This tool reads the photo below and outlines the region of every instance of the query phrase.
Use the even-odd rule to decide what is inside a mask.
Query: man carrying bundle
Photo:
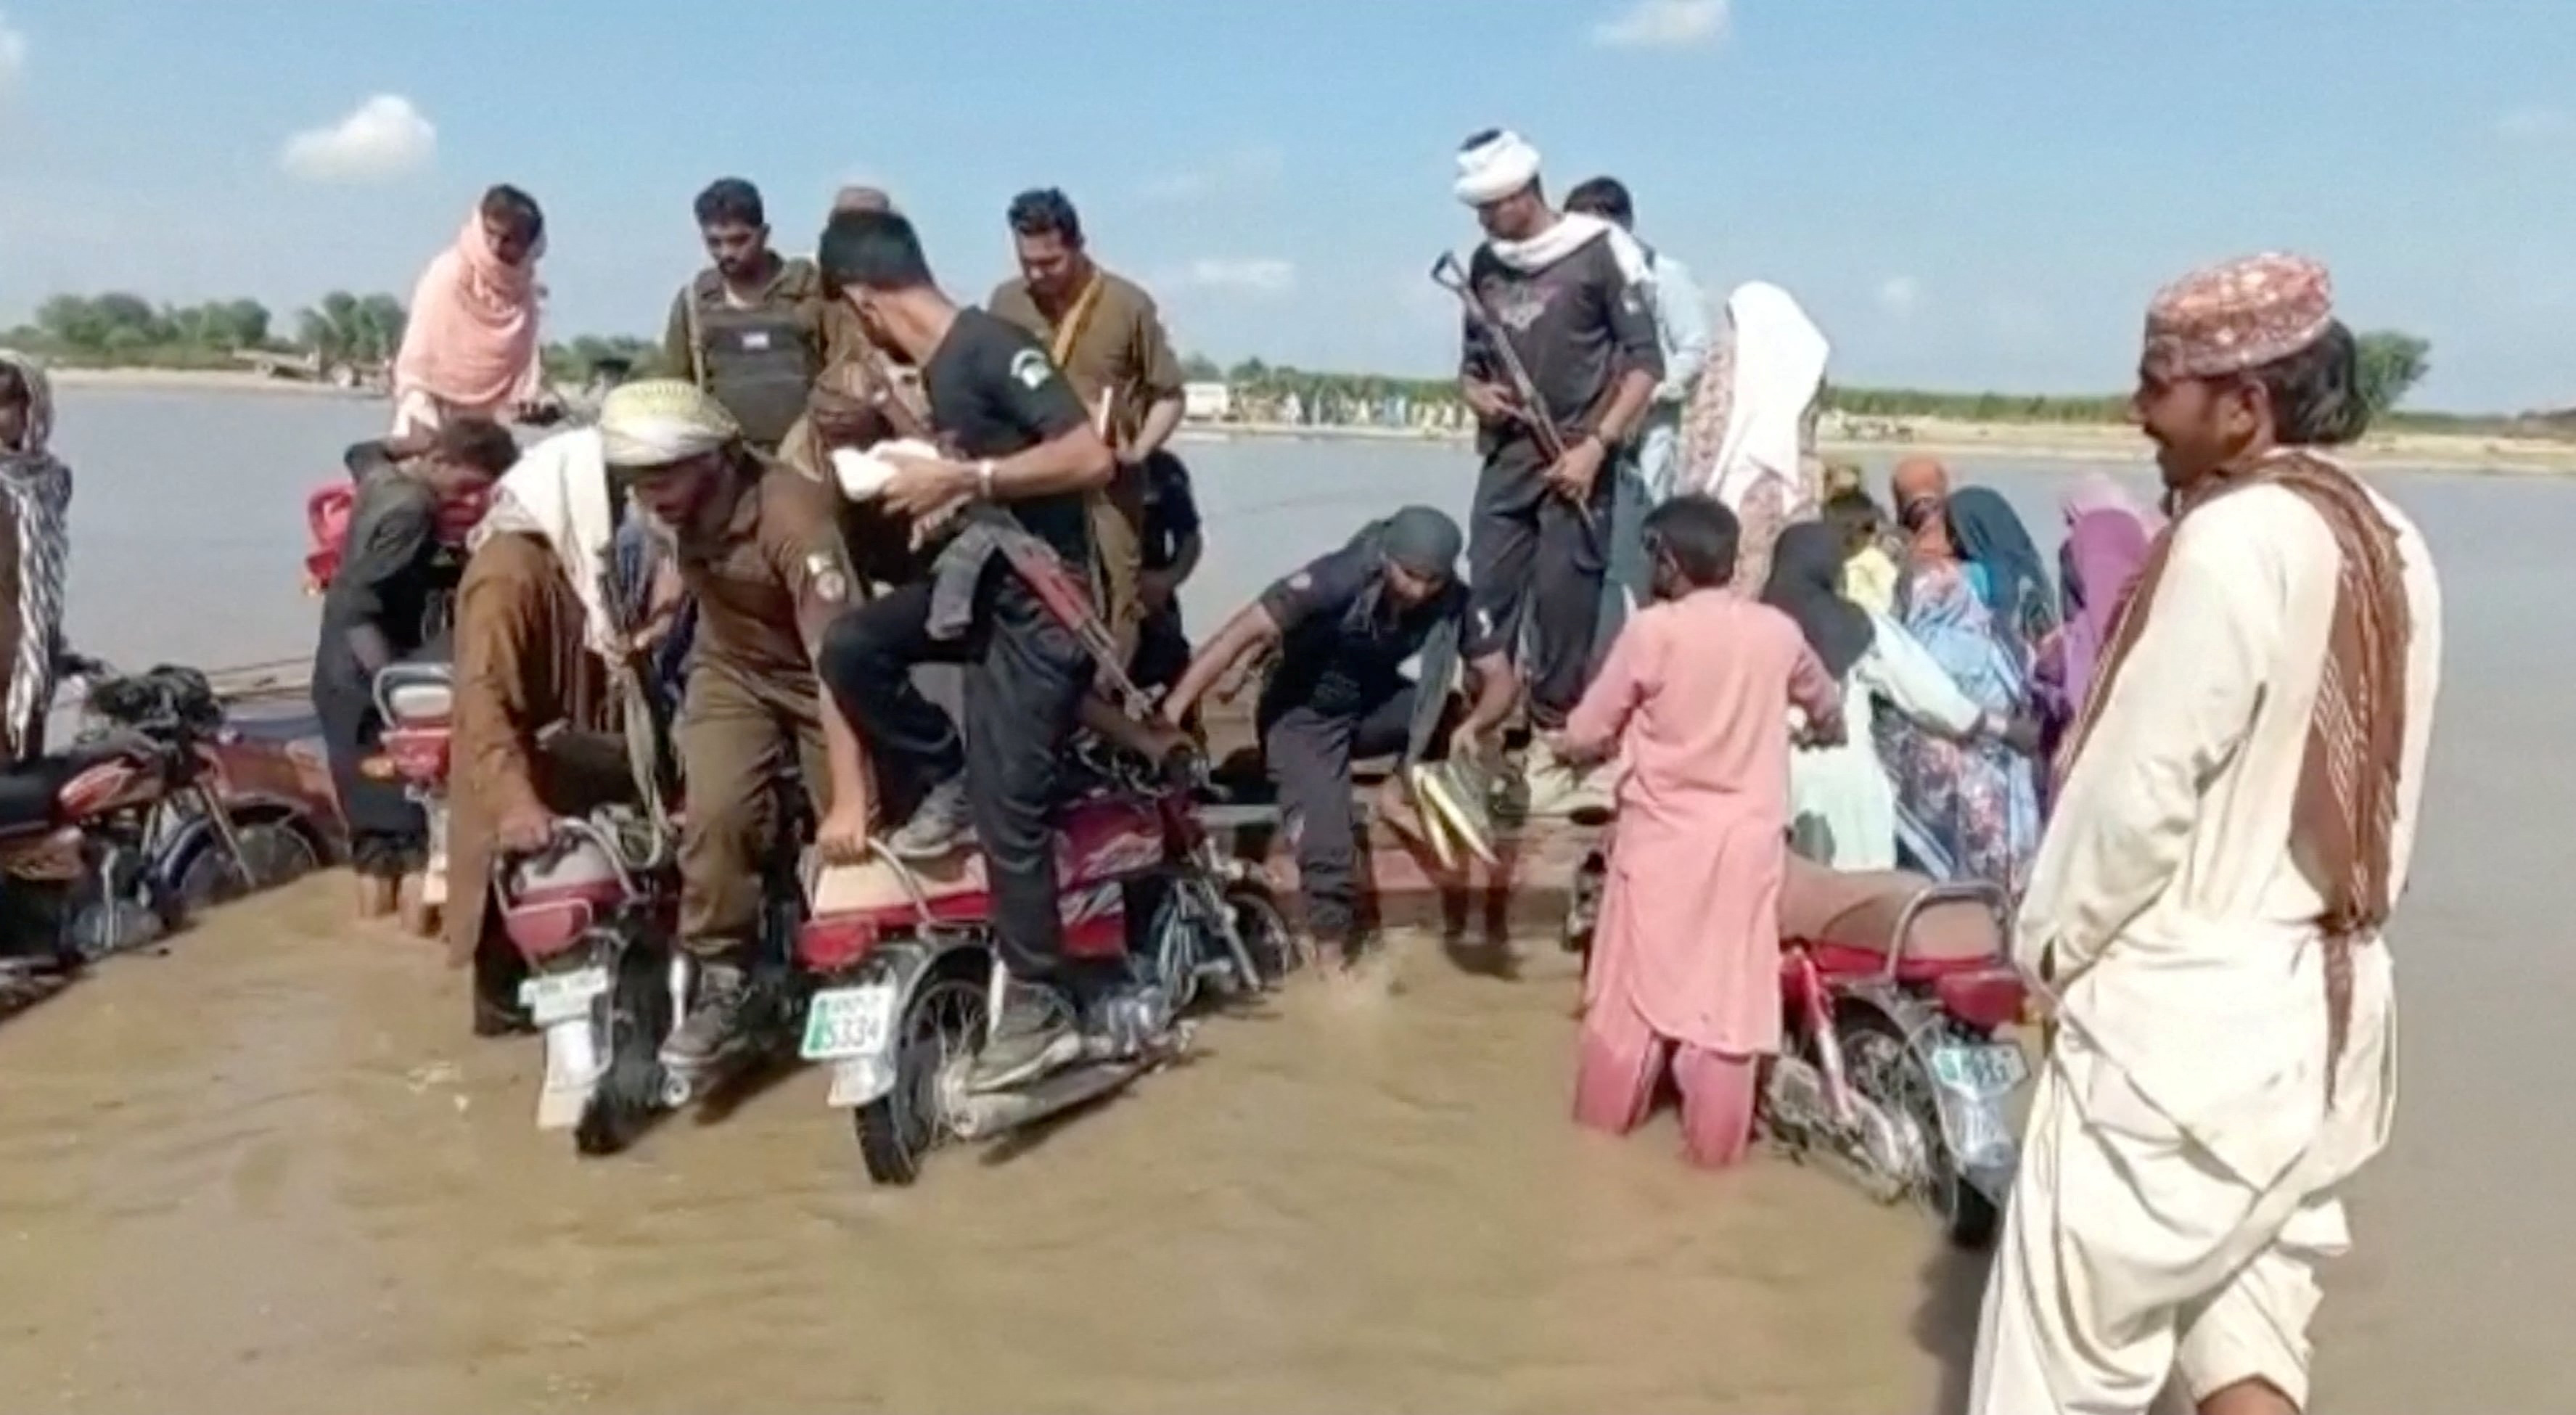
[[[1478,680],[1473,705],[1442,742],[1420,743],[1426,754],[1473,755],[1490,743],[1517,695],[1518,682],[1504,649],[1456,576],[1461,533],[1448,515],[1415,505],[1365,529],[1353,541],[1275,583],[1220,630],[1192,662],[1163,705],[1166,721],[1178,726],[1207,692],[1252,654],[1275,645],[1281,653],[1256,709],[1260,737],[1295,850],[1309,936],[1343,963],[1356,962],[1359,945],[1353,761],[1413,750],[1422,735],[1423,693],[1446,699],[1452,665],[1461,665]],[[1405,678],[1400,667],[1420,654],[1425,681]]]
[[[1137,285],[1096,265],[1088,251],[1079,213],[1061,190],[1024,191],[1007,210],[1021,277],[1000,284],[989,301],[989,311],[1040,340],[1117,455],[1118,473],[1092,511],[1093,535],[1105,620],[1123,657],[1132,653],[1148,606],[1139,598],[1147,525],[1146,461],[1162,450],[1183,417],[1183,373],[1150,295]]]

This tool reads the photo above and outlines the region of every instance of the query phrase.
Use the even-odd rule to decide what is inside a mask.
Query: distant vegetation
[[[282,332],[268,307],[248,298],[187,305],[155,304],[135,294],[56,295],[38,308],[32,324],[0,334],[8,343],[71,365],[235,369],[263,364],[262,354],[303,361],[316,374],[338,364],[371,376],[394,357],[405,325],[402,303],[391,294],[334,291],[295,315],[291,332]],[[1826,406],[1850,417],[1892,419],[1930,417],[1971,421],[2088,424],[2119,421],[2127,415],[2127,395],[2053,396],[1828,386]],[[1253,358],[1226,367],[1203,355],[1190,355],[1183,362],[1191,380],[1227,382],[1246,395],[1276,398],[1294,393],[1304,402],[1373,402],[1395,396],[1423,404],[1456,400],[1453,380],[1298,369]],[[2392,426],[2468,431],[2505,430],[2528,425],[2508,417],[2402,412],[2399,405],[2430,370],[2430,341],[2401,331],[2361,334],[2361,384],[2376,416]],[[601,360],[625,360],[640,374],[662,373],[659,341],[626,336],[583,335],[545,348],[546,372],[559,381],[579,381]]]
[[[1854,418],[1934,417],[1961,421],[2090,424],[2121,421],[2129,414],[2127,393],[2086,396],[2021,395],[1996,392],[1967,393],[1828,386],[1825,397],[1828,408]],[[1455,381],[1305,370],[1249,359],[1225,368],[1201,354],[1184,359],[1185,374],[1193,380],[1225,381],[1240,391],[1277,396],[1293,392],[1308,403],[1317,398],[1367,400],[1401,395],[1415,401],[1455,401]],[[2430,369],[2430,343],[2422,337],[2384,330],[2360,335],[2360,383],[2376,417],[2389,417]],[[2495,423],[2508,420],[2434,414],[2423,419],[2430,422]],[[2412,424],[2418,418],[2396,413],[2393,421]]]
[[[402,302],[392,294],[334,291],[295,315],[291,332],[279,330],[272,310],[257,300],[235,299],[190,306],[155,304],[135,294],[115,292],[94,296],[58,295],[41,304],[30,324],[0,333],[0,341],[70,366],[235,370],[271,364],[300,364],[316,374],[341,365],[364,377],[390,363],[399,348],[407,318]],[[545,349],[546,368],[551,377],[577,381],[601,358],[625,358],[644,374],[659,370],[659,344],[625,336],[583,336]]]

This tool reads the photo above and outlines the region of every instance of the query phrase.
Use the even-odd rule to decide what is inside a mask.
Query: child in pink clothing
[[[1780,1025],[1778,902],[1785,867],[1791,706],[1804,710],[1810,735],[1827,743],[1841,739],[1840,694],[1792,619],[1730,589],[1739,534],[1737,518],[1714,499],[1690,495],[1665,502],[1644,523],[1658,602],[1631,619],[1564,731],[1561,750],[1577,761],[1623,757],[1616,826],[1586,988],[1575,1101],[1577,1123],[1621,1134],[1643,1121],[1668,1059],[1682,1095],[1687,1152],[1695,1163],[1715,1167],[1735,1163],[1750,1143],[1760,1060],[1777,1049]]]

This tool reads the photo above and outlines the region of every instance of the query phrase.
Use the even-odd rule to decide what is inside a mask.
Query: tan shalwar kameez
[[[584,646],[585,614],[549,545],[535,534],[502,533],[489,536],[474,552],[463,575],[454,625],[455,661],[446,942],[453,961],[468,961],[486,941],[497,824],[506,813],[531,801],[554,816],[573,816],[632,793],[607,676],[604,664]],[[540,748],[538,736],[559,724],[565,731]]]
[[[2172,1376],[2194,1401],[2246,1380],[2262,1379],[2304,1408],[2320,1265],[2349,1247],[2341,1186],[2386,1143],[2393,1106],[2394,1010],[2390,954],[2375,932],[2353,940],[2348,1028],[2332,1068],[2322,898],[2288,847],[2336,606],[2341,549],[2326,519],[2295,491],[2255,484],[2217,497],[2176,526],[2167,566],[2060,797],[2018,918],[2017,961],[2055,978],[2064,998],[2057,1042],[2041,1077],[1986,1302],[1969,1409],[1979,1415],[2145,1412]],[[2441,597],[2424,541],[2400,511],[2371,496],[2396,538],[2408,623],[2389,896],[2401,891],[2412,846],[2439,673]]]

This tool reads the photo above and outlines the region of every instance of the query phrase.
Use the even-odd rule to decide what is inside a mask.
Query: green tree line
[[[195,305],[156,304],[132,292],[53,296],[37,308],[33,322],[0,336],[17,345],[74,363],[230,368],[241,366],[240,354],[266,352],[310,357],[318,365],[372,366],[392,360],[404,329],[404,306],[392,294],[334,291],[294,315],[291,332],[281,332],[269,307],[253,299],[218,300]],[[1859,418],[1935,417],[1977,421],[2099,423],[2125,418],[2128,395],[2067,396],[1827,386],[1826,407]],[[1276,399],[1294,393],[1304,403],[1377,403],[1392,396],[1433,406],[1458,400],[1453,379],[1310,370],[1248,358],[1227,367],[1200,353],[1184,358],[1184,372],[1193,381],[1224,381],[1243,394]],[[2429,340],[2397,330],[2360,334],[2360,391],[2376,416],[2414,425],[2480,427],[2508,423],[2509,419],[2400,414],[2402,402],[2431,369]],[[630,336],[584,335],[547,345],[544,356],[550,378],[578,382],[602,361],[624,361],[639,376],[664,372],[658,342]]]
[[[1856,418],[1932,417],[1967,421],[2089,424],[2122,421],[2128,414],[2130,394],[2044,395],[1827,385],[1823,396],[1828,409]],[[1393,395],[1417,402],[1455,402],[1458,397],[1454,380],[1395,377],[1377,374],[1311,371],[1250,358],[1226,367],[1201,353],[1183,358],[1185,376],[1195,381],[1224,381],[1240,392],[1274,396],[1294,393],[1309,404],[1318,397],[1373,402]],[[2398,331],[2378,331],[2357,335],[2359,392],[2376,417],[2392,415],[2431,368],[2429,340]],[[2496,420],[2429,415],[2429,421],[2491,422]]]

